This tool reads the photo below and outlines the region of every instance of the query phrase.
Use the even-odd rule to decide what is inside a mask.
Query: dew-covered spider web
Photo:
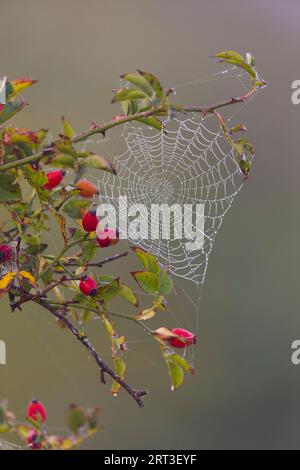
[[[227,212],[243,184],[243,176],[240,171],[236,154],[224,136],[216,117],[212,116],[206,117],[195,114],[175,117],[165,122],[165,130],[160,132],[139,126],[126,125],[123,135],[126,151],[113,159],[117,175],[106,173],[99,182],[100,195],[101,201],[111,204],[123,219],[125,210],[130,215],[129,208],[136,204],[143,204],[147,210],[144,217],[139,218],[139,230],[144,236],[147,232],[150,238],[132,239],[128,233],[128,240],[152,253],[174,275],[194,282],[198,287],[204,283],[209,258],[215,237]],[[164,237],[162,217],[149,217],[152,206],[167,205],[170,209],[170,234]],[[120,207],[119,196],[127,198],[127,207]],[[191,213],[184,220],[184,211]],[[177,227],[182,227],[180,234],[176,234]],[[156,234],[156,240],[151,236]]]

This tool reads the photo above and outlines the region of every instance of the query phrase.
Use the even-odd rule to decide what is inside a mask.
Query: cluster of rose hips
[[[105,247],[115,245],[118,241],[118,234],[116,230],[108,228],[102,228],[104,229],[97,234],[97,242],[101,247]],[[99,192],[97,186],[91,182],[85,179],[83,179],[78,181],[75,185],[79,190],[79,195],[84,198],[90,198],[100,193]],[[46,174],[48,181],[43,185],[44,189],[49,190],[53,189],[59,185],[62,181],[65,175],[65,171],[61,170],[53,170]],[[89,211],[82,217],[82,225],[84,230],[89,233],[96,231],[99,220],[97,216],[95,211]]]
[[[26,415],[27,419],[32,420],[39,423],[43,423],[46,421],[47,415],[45,406],[37,399],[34,399],[29,402],[27,409]],[[29,433],[27,437],[27,441],[31,448],[36,450],[41,449],[42,445],[43,432],[40,432],[36,429],[32,429]]]

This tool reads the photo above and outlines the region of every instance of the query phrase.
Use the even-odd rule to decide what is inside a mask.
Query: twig
[[[95,349],[86,335],[80,332],[66,316],[57,308],[50,304],[47,300],[35,298],[34,296],[29,296],[28,301],[30,300],[42,306],[65,325],[68,329],[82,344],[88,351],[90,355],[94,358],[100,370],[100,375],[102,383],[106,383],[105,382],[104,374],[108,374],[111,378],[121,385],[122,388],[128,392],[131,397],[135,400],[140,407],[144,406],[143,398],[148,392],[144,390],[138,390],[133,388],[124,381],[104,362]]]
[[[250,90],[244,95],[237,97],[231,97],[231,98],[213,105],[203,107],[193,106],[188,107],[184,108],[185,113],[186,112],[196,112],[201,113],[205,115],[212,113],[216,110],[225,107],[230,106],[234,104],[243,103],[247,101],[255,94],[257,90],[257,86],[252,86]]]
[[[105,259],[98,262],[90,262],[86,264],[85,265],[85,266],[92,267],[97,267],[101,268],[104,265],[111,262],[119,259],[128,255],[128,251],[106,258]],[[72,261],[71,262],[67,262],[62,265],[66,266],[78,266],[82,265],[78,262],[79,263],[76,263]]]
[[[47,293],[48,293],[56,287],[64,283],[64,282],[73,281],[77,281],[81,280],[82,276],[76,276],[67,278],[64,274],[60,279],[49,284],[44,290],[40,292],[39,297],[45,297]]]

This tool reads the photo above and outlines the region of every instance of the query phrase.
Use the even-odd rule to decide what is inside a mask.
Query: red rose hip
[[[83,294],[87,296],[92,296],[92,297],[96,295],[98,290],[98,286],[96,281],[95,280],[92,276],[88,276],[90,277],[85,277],[81,279],[79,286],[80,289]]]
[[[35,421],[42,420],[40,421],[45,422],[47,417],[46,413],[46,409],[44,405],[38,400],[34,399],[28,404],[26,416],[31,419]]]
[[[0,244],[0,263],[6,263],[10,261],[13,257],[13,250],[11,246],[10,245]]]
[[[168,340],[169,344],[174,348],[184,348],[188,346],[192,345],[196,343],[196,336],[191,332],[187,330],[180,328],[173,328],[175,329],[170,330],[180,338],[172,338]]]
[[[87,211],[89,212],[85,213],[82,219],[82,223],[83,229],[87,232],[92,232],[96,231],[97,226],[99,222],[99,220],[97,216],[96,215],[96,211]]]
[[[104,228],[98,233],[97,234],[97,240],[98,244],[102,247],[106,247],[115,245],[118,243],[119,239],[119,235],[118,231],[110,228]]]
[[[49,190],[53,189],[60,184],[63,179],[65,175],[65,172],[61,170],[53,170],[55,171],[50,171],[50,172],[46,174],[48,180],[47,183],[44,184],[43,188],[47,190]]]

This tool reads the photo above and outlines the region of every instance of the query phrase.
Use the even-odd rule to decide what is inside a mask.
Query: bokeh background
[[[199,315],[199,342],[196,349],[197,376],[188,380],[177,393],[171,393],[165,368],[156,349],[148,342],[130,343],[128,380],[134,385],[149,388],[151,392],[142,411],[124,392],[118,399],[111,398],[108,387],[100,386],[96,367],[73,338],[59,328],[45,312],[29,305],[20,313],[11,314],[5,302],[1,302],[0,337],[7,342],[7,365],[0,367],[1,397],[9,397],[11,408],[23,417],[27,401],[34,395],[44,401],[49,411],[49,426],[57,432],[64,428],[63,412],[70,400],[90,406],[99,403],[102,408],[103,430],[83,445],[85,449],[157,449],[300,448],[300,368],[291,364],[291,342],[300,338],[299,292],[299,246],[300,226],[298,210],[300,201],[299,180],[300,163],[299,152],[300,107],[291,104],[291,82],[300,78],[299,61],[299,36],[300,6],[298,0],[226,0],[147,1],[143,0],[43,0],[0,0],[0,16],[1,74],[14,78],[26,75],[38,79],[41,83],[25,93],[30,105],[14,122],[30,128],[49,127],[53,134],[59,130],[59,117],[64,112],[78,131],[89,127],[89,120],[103,122],[118,111],[110,105],[111,89],[117,85],[120,73],[140,68],[155,72],[166,86],[186,82],[221,70],[208,57],[219,50],[230,49],[254,53],[260,71],[270,86],[240,112],[236,122],[245,121],[257,153],[251,177],[235,202],[218,235],[211,257]],[[210,83],[190,90],[196,104],[214,102],[217,95],[227,97],[230,89],[225,80],[223,85]],[[108,342],[100,330],[93,327],[92,336],[98,348],[109,358]],[[132,341],[141,339],[141,332],[123,322],[118,325]],[[182,296],[178,309],[189,319],[194,314]],[[111,268],[111,272],[121,274],[129,269],[127,260]]]

